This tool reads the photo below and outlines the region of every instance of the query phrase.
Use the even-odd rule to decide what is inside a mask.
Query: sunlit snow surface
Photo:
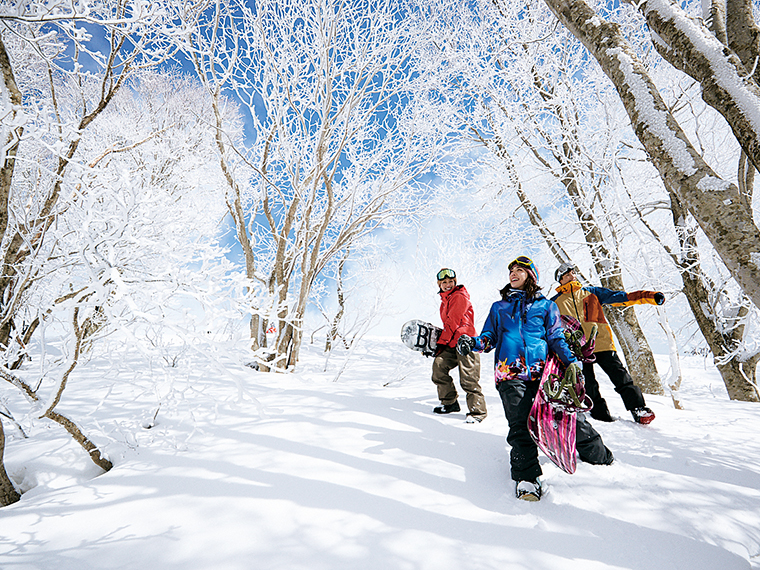
[[[538,504],[515,500],[509,474],[507,425],[490,373],[491,357],[483,356],[483,386],[490,412],[483,424],[465,424],[463,412],[442,417],[431,412],[437,401],[430,377],[431,360],[407,349],[397,339],[373,338],[364,340],[338,378],[346,353],[332,356],[325,371],[320,346],[307,346],[295,374],[263,374],[244,366],[246,352],[240,349],[197,351],[170,369],[136,359],[118,365],[98,357],[76,371],[58,409],[76,419],[116,464],[103,476],[60,428],[38,421],[24,441],[6,421],[6,465],[13,479],[27,491],[20,502],[0,511],[0,567],[4,570],[80,570],[99,569],[181,570],[560,569],[732,569],[760,567],[760,405],[729,401],[717,372],[698,356],[685,359],[681,400],[684,410],[675,410],[669,397],[646,397],[657,418],[650,426],[635,425],[605,375],[599,372],[602,391],[618,421],[612,424],[593,423],[617,458],[610,467],[580,465],[572,477],[541,457],[547,494]],[[661,355],[657,362],[667,373],[668,356]],[[145,430],[155,412],[160,402],[155,426]]]

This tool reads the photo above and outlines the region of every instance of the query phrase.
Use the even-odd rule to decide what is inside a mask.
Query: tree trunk
[[[727,390],[730,399],[755,402],[760,401],[757,389],[755,369],[757,365],[758,355],[754,355],[742,362],[735,357],[725,363],[725,358],[740,341],[744,330],[744,325],[735,326],[728,334],[721,333],[718,327],[717,315],[712,312],[708,314],[706,310],[711,306],[710,293],[705,283],[706,278],[702,272],[698,249],[693,229],[689,228],[686,223],[687,213],[671,190],[671,211],[676,232],[679,237],[681,254],[672,257],[680,267],[684,293],[699,328],[709,347]]]
[[[645,393],[659,395],[664,393],[651,349],[641,328],[633,308],[620,309],[615,307],[604,307],[604,312],[623,353],[631,375],[635,382]],[[589,214],[584,221],[579,213],[587,244],[592,253],[592,258],[603,287],[613,290],[621,291],[625,290],[620,273],[619,260],[607,250],[602,234],[593,218]],[[606,268],[612,262],[613,274],[606,274]],[[572,199],[577,199],[571,194]]]
[[[345,294],[343,284],[343,275],[346,263],[350,254],[350,248],[347,248],[338,265],[338,269],[336,279],[336,291],[337,295],[338,309],[331,323],[327,334],[325,346],[325,352],[329,352],[333,349],[333,344],[340,334],[339,329],[345,310]],[[349,348],[344,337],[343,341],[346,348]]]
[[[719,17],[721,5],[725,3],[726,7],[723,11],[725,33],[723,37],[716,35],[721,42],[729,46],[740,58],[746,69],[750,71],[756,83],[760,84],[760,65],[758,65],[758,57],[760,53],[760,30],[754,21],[751,2],[747,0],[713,0],[713,5],[718,5],[714,11]],[[743,150],[739,161],[738,176],[738,184],[741,197],[747,210],[752,213],[753,188],[755,172],[756,170],[746,154]]]
[[[739,57],[747,70],[751,73],[756,83],[760,84],[760,66],[756,60],[760,50],[759,44],[760,40],[760,30],[754,20],[751,2],[747,0],[726,0],[726,30],[727,44]]]
[[[50,409],[43,416],[54,421],[63,427],[73,438],[88,454],[93,462],[106,472],[110,470],[113,466],[112,462],[103,456],[95,444],[90,440],[85,435],[78,426],[67,417]]]
[[[730,399],[735,400],[753,402],[760,402],[756,380],[756,371],[759,355],[755,355],[743,361],[735,357],[724,363],[722,359],[727,353],[727,339],[717,330],[714,315],[709,316],[705,314],[704,308],[709,305],[706,291],[699,279],[688,272],[682,274],[685,295],[693,313],[698,326],[712,353],[716,366],[720,373]]]
[[[46,417],[56,422],[69,432],[77,443],[81,445],[89,455],[93,462],[105,471],[109,471],[113,466],[111,462],[101,454],[96,445],[86,437],[79,427],[67,417],[53,410],[59,403],[67,384],[70,374],[78,364],[81,353],[83,339],[85,331],[79,324],[79,307],[75,307],[73,311],[72,326],[75,337],[72,357],[69,366],[64,373],[56,393],[50,402],[46,404],[46,408],[41,417]]]
[[[0,420],[0,508],[16,502],[20,499],[20,494],[16,490],[12,482],[8,476],[4,466],[4,455],[5,437],[2,422]]]
[[[729,45],[728,42],[726,26],[726,0],[712,0],[710,4],[709,9],[705,19],[708,28],[716,37],[719,41],[725,45]]]
[[[729,396],[731,400],[754,402],[760,402],[760,396],[758,396],[756,370],[760,356],[756,355],[744,361],[734,358],[725,364],[716,364],[717,367],[721,374]]]
[[[220,100],[221,94],[217,89],[212,95],[212,107],[214,112],[216,125],[215,134],[215,141],[219,152],[220,166],[228,186],[227,197],[227,208],[234,223],[237,239],[243,251],[245,263],[246,278],[251,282],[255,279],[256,259],[250,237],[247,228],[246,220],[240,188],[235,179],[227,159],[227,145],[224,138],[223,119]],[[249,327],[252,350],[257,351],[267,339],[261,330],[261,316],[254,312],[250,317]],[[256,292],[251,288],[246,291],[252,295]],[[196,66],[200,65],[196,59]],[[200,67],[198,72],[200,77]]]
[[[671,0],[647,0],[635,4],[645,18],[651,31],[657,34],[659,41],[653,42],[655,49],[672,65],[690,76],[701,85],[703,100],[721,114],[728,122],[736,138],[756,168],[760,166],[760,125],[755,124],[752,117],[760,106],[760,87],[752,78],[753,68],[746,69],[740,56],[723,45],[715,35],[701,23],[691,18]],[[753,43],[751,28],[741,35],[742,40],[730,37],[738,33],[737,25],[727,29],[729,43],[750,51]],[[735,16],[747,22],[746,14],[732,14],[732,10],[741,12],[742,3],[736,2],[734,6],[728,6],[727,15],[730,23]]]
[[[594,56],[617,89],[635,132],[667,187],[674,189],[681,201],[694,216],[733,277],[756,307],[760,307],[760,233],[751,215],[743,206],[736,186],[720,178],[705,162],[692,145],[668,109],[646,71],[617,26],[602,19],[582,0],[544,0],[564,25],[577,37]],[[754,154],[760,147],[747,138],[755,135],[744,117],[740,122],[735,115],[739,106],[731,93],[721,92],[725,96],[724,107],[733,107],[734,111],[725,115],[743,147],[755,165]],[[750,130],[746,137],[737,132],[740,125]],[[693,52],[687,46],[682,53],[686,60]],[[707,99],[720,98],[714,91]]]
[[[612,307],[604,307],[603,309],[623,353],[630,373],[636,384],[647,394],[660,395],[664,394],[663,388],[649,344],[640,326],[633,307],[622,308]],[[597,271],[601,276],[602,286],[614,290],[625,290],[619,271],[619,263],[615,262],[615,274],[605,276],[601,267],[597,264]]]
[[[5,235],[9,221],[8,203],[15,164],[15,160],[23,128],[19,126],[9,132],[8,140],[2,142],[4,150],[3,162],[0,168],[0,239]],[[0,37],[0,67],[2,71],[4,87],[13,108],[11,120],[15,117],[22,104],[22,96],[17,86],[11,63],[4,44]]]
[[[22,133],[24,128],[19,126],[8,133],[8,140],[2,141],[4,154],[0,168],[0,241],[2,241],[8,229],[9,217],[9,202],[16,157]],[[22,95],[16,83],[10,59],[1,38],[0,39],[0,68],[2,69],[4,89],[0,90],[6,93],[13,110],[10,118],[12,124],[22,104]],[[13,324],[9,321],[0,324],[0,346],[8,347]]]
[[[104,458],[93,442],[86,437],[79,427],[71,420],[67,417],[53,410],[53,406],[49,406],[41,417],[45,417],[61,425],[74,439],[78,443],[83,447],[95,464],[107,471],[112,468],[112,464],[108,459]],[[0,366],[0,376],[13,385],[20,389],[25,395],[30,400],[37,403],[42,403],[36,392],[23,380],[14,375],[7,369]],[[60,390],[56,397],[60,397]],[[0,460],[3,458],[0,453]]]
[[[552,151],[560,166],[561,176],[558,176],[572,202],[596,271],[604,287],[614,290],[625,290],[621,275],[620,264],[615,245],[615,235],[611,236],[614,250],[609,247],[593,211],[587,204],[596,201],[603,206],[604,200],[595,187],[589,188],[582,183],[578,165],[583,163],[583,152],[576,135],[580,126],[576,114],[562,112],[558,109],[553,112],[568,134],[560,149]],[[633,378],[637,385],[646,393],[660,395],[664,393],[651,350],[633,309],[619,309],[607,306],[604,312],[614,333],[618,340]],[[551,103],[555,95],[553,87],[546,84],[534,72],[534,85],[545,102]]]

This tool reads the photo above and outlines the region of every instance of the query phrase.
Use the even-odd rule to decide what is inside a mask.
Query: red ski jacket
[[[440,314],[443,325],[443,330],[437,342],[453,348],[461,335],[476,336],[476,331],[474,325],[474,313],[469,295],[463,285],[459,285],[447,292],[439,291],[441,299]]]

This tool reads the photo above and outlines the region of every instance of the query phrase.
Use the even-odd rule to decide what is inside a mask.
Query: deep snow
[[[508,470],[507,424],[491,376],[491,356],[483,356],[483,382],[490,416],[481,424],[465,424],[464,412],[441,417],[430,412],[437,402],[430,378],[431,360],[412,352],[394,338],[368,338],[359,346],[338,378],[346,354],[332,356],[324,372],[325,359],[317,346],[307,347],[294,374],[263,374],[246,367],[243,348],[205,349],[183,354],[176,369],[145,363],[136,355],[130,362],[96,358],[77,371],[57,409],[77,420],[116,464],[103,476],[62,429],[44,422],[22,423],[31,437],[23,440],[6,420],[6,467],[26,492],[21,501],[0,511],[0,569],[44,570],[133,569],[148,570],[529,569],[760,569],[760,405],[729,402],[717,372],[700,357],[684,358],[683,410],[675,410],[669,397],[646,397],[657,418],[650,426],[635,425],[601,371],[598,378],[617,423],[593,423],[617,458],[611,467],[580,465],[573,476],[562,473],[542,456],[547,495],[537,504],[515,500]],[[657,363],[667,372],[668,356],[661,355]]]

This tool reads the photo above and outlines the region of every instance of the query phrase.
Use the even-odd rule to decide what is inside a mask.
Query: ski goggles
[[[510,270],[515,265],[519,265],[528,269],[533,273],[537,283],[539,279],[539,273],[535,264],[532,259],[526,256],[519,256],[510,263],[508,267]]]
[[[437,281],[441,281],[447,278],[456,279],[456,274],[453,269],[443,268],[437,274]]]

